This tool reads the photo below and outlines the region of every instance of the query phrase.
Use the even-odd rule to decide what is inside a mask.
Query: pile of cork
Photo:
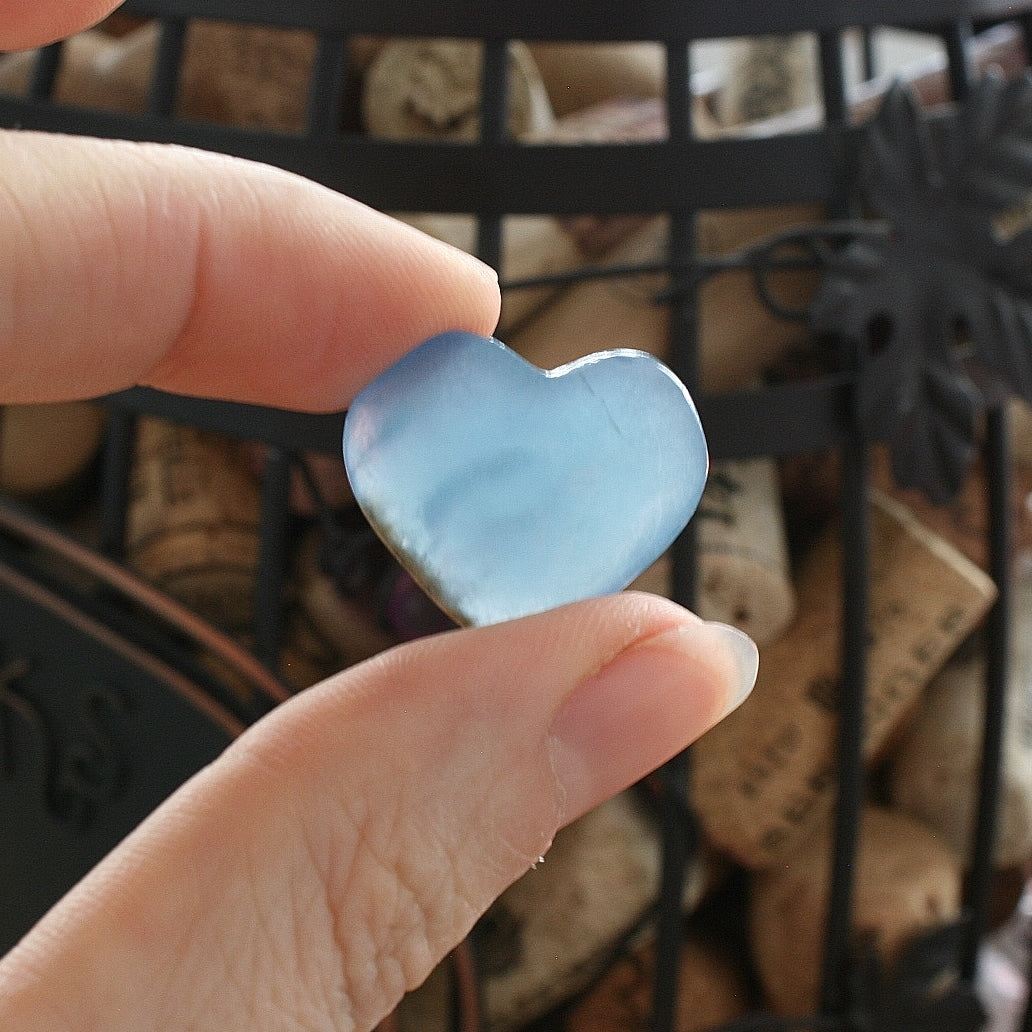
[[[781,462],[765,457],[716,463],[697,516],[699,613],[746,629],[761,645],[760,680],[749,702],[700,741],[693,752],[690,798],[705,840],[686,883],[679,1029],[709,1028],[759,1006],[784,1014],[809,1014],[816,1006],[829,865],[841,641],[842,572],[836,463],[830,456],[798,456]],[[889,964],[921,932],[958,918],[971,841],[986,659],[979,628],[996,594],[986,571],[984,481],[976,466],[956,503],[940,509],[894,485],[882,449],[872,449],[869,670],[864,751],[873,786],[862,824],[856,873],[855,930]],[[646,800],[627,792],[562,832],[547,859],[501,898],[478,929],[485,1001],[492,1029],[514,1030],[561,1004],[565,1027],[581,1032],[647,1028],[652,959],[646,915],[657,894],[661,848]],[[261,449],[146,417],[140,425],[129,512],[127,562],[142,575],[246,642],[251,627],[259,525]],[[510,52],[510,133],[529,141],[634,141],[663,136],[664,55],[658,44],[514,44]],[[461,40],[353,39],[343,128],[385,138],[474,140],[478,133],[479,48]],[[177,117],[289,132],[302,130],[315,43],[305,32],[199,22],[189,29]],[[499,337],[547,369],[603,347],[633,347],[665,355],[668,311],[654,300],[667,281],[657,274],[505,291]],[[1032,459],[1026,412],[1014,407],[1018,447],[1014,494],[1014,622],[997,863],[1001,885],[1027,871],[1032,848]],[[343,596],[317,562],[321,536],[311,498],[299,480],[291,500],[299,531],[283,669],[298,689],[390,645],[394,638],[361,603]],[[770,131],[817,122],[811,39],[795,37],[729,42],[723,78],[699,94],[694,128],[701,135]],[[72,515],[103,435],[103,414],[88,404],[7,407],[0,422],[0,488]],[[668,228],[664,217],[586,217],[506,217],[501,276],[509,283],[598,265],[661,262]],[[699,292],[701,386],[715,392],[757,385],[806,341],[758,301],[747,273],[732,272],[709,279]],[[143,111],[157,44],[156,25],[122,18],[68,41],[56,85],[57,102],[118,111]],[[707,254],[731,253],[783,228],[822,218],[818,205],[701,213],[698,240]],[[446,1029],[449,973],[444,967],[402,1005],[403,1028]],[[730,951],[695,929],[695,921],[729,885],[743,886],[726,920],[739,923],[745,946]],[[475,246],[472,216],[394,213],[465,250]],[[346,512],[353,503],[337,460],[308,456],[324,505]],[[1025,62],[1014,37],[1002,32],[979,44],[976,60],[1013,70]],[[783,302],[804,307],[816,285],[812,274],[784,273],[777,287]],[[23,90],[32,56],[0,58],[0,93]],[[944,75],[929,65],[915,83],[926,101],[945,97]],[[636,585],[669,595],[671,571],[665,556]],[[858,113],[875,94],[857,92]]]

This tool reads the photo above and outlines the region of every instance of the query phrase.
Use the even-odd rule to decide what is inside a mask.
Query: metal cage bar
[[[348,68],[347,37],[341,33],[323,33],[318,36],[316,56],[312,74],[308,100],[307,129],[310,135],[328,135],[337,131],[341,123],[344,85]]]
[[[982,746],[978,783],[978,807],[970,853],[971,871],[965,900],[970,922],[962,963],[965,976],[975,977],[978,945],[987,927],[992,890],[993,855],[996,839],[1003,737],[1006,715],[1011,599],[1011,515],[1010,511],[1011,457],[1007,415],[1003,406],[996,406],[988,411],[984,454],[987,471],[987,488],[989,571],[997,587],[997,599],[988,616],[985,630],[987,659]]]
[[[709,39],[740,35],[779,35],[874,26],[920,27],[928,23],[930,13],[943,22],[966,19],[1003,20],[1019,14],[1022,6],[1006,0],[935,0],[933,11],[928,0],[866,0],[862,5],[843,0],[794,0],[792,4],[757,5],[741,10],[729,7],[723,0],[655,0],[646,8],[630,7],[616,0],[566,5],[559,9],[544,0],[483,3],[476,0],[457,0],[443,8],[436,0],[408,0],[403,4],[385,4],[378,0],[355,0],[345,5],[332,0],[312,0],[289,6],[270,0],[127,0],[122,10],[148,17],[206,18],[332,32],[404,36],[437,36],[584,41],[613,41]]]
[[[31,76],[27,88],[27,95],[35,99],[45,100],[51,97],[62,60],[64,46],[63,42],[57,42],[41,49],[33,65]]]
[[[665,787],[662,814],[662,870],[656,931],[656,964],[653,999],[652,1028],[657,1032],[667,1032],[677,1026],[680,972],[681,902],[688,865],[699,849],[698,829],[693,819],[678,819],[675,802],[688,794],[691,758],[690,749],[666,764],[660,773]],[[688,143],[694,136],[693,99],[691,95],[691,41],[677,38],[666,43],[666,98],[668,139],[673,143]],[[697,397],[699,393],[698,340],[698,304],[696,291],[684,291],[670,307],[668,324],[670,359],[674,371]],[[693,606],[697,595],[696,570],[697,545],[695,527],[691,522],[676,540],[672,552],[672,595],[684,605]],[[692,206],[669,211],[669,261],[672,268],[693,268],[697,256],[696,233],[697,212]]]
[[[866,782],[863,757],[867,671],[866,651],[869,585],[868,571],[869,537],[867,487],[867,443],[855,417],[842,448],[842,633],[841,680],[838,693],[839,718],[836,745],[837,794],[829,888],[829,906],[825,927],[820,1002],[822,1012],[845,1017],[850,1008],[849,975],[855,872],[861,813]],[[840,31],[819,34],[820,78],[825,124],[842,130],[849,124],[844,45]],[[853,214],[846,150],[842,152],[841,186],[830,198],[830,213],[833,217]],[[864,357],[858,354],[856,360],[858,366]]]
[[[186,39],[187,23],[185,19],[167,19],[162,22],[156,59],[148,98],[147,109],[149,114],[161,117],[171,117],[174,113],[179,88],[180,74],[184,53]]]

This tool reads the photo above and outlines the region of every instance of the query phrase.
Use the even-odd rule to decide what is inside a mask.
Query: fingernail
[[[565,820],[571,820],[633,783],[678,753],[745,700],[755,681],[758,663],[756,647],[748,636],[728,625],[690,621],[632,643],[567,697],[556,716],[552,728],[553,764],[565,796]]]
[[[759,655],[757,646],[750,636],[738,628],[731,625],[713,621],[705,625],[715,636],[723,639],[724,643],[734,660],[736,675],[728,693],[727,704],[720,717],[722,719],[738,708],[750,695],[757,679],[759,664]]]

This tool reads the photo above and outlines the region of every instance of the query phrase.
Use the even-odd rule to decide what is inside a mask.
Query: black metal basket
[[[61,106],[49,99],[60,61],[61,43],[40,52],[27,97],[0,97],[0,125],[95,135],[176,142],[253,158],[290,169],[385,210],[472,213],[478,217],[478,254],[498,267],[503,214],[666,213],[670,221],[669,267],[678,288],[670,299],[670,363],[696,396],[715,459],[835,451],[841,458],[845,596],[834,859],[819,1016],[806,1020],[846,1028],[858,1021],[851,937],[853,871],[865,775],[862,753],[868,602],[868,448],[873,434],[858,401],[863,356],[806,381],[710,396],[699,390],[697,290],[703,271],[696,240],[696,215],[708,209],[821,201],[834,218],[846,219],[859,211],[856,172],[862,132],[848,106],[843,38],[847,30],[899,26],[940,35],[944,43],[953,98],[963,101],[973,85],[967,46],[976,27],[1010,18],[1027,30],[1032,4],[976,0],[828,0],[756,5],[697,0],[643,4],[441,3],[413,0],[396,3],[271,2],[267,0],[129,0],[124,11],[161,19],[162,29],[146,115],[126,116]],[[666,50],[666,139],[651,142],[592,146],[519,144],[506,136],[507,54],[509,40],[660,41]],[[259,657],[274,666],[283,630],[282,591],[286,576],[288,483],[295,456],[307,451],[339,454],[341,416],[314,416],[169,396],[138,388],[108,399],[111,420],[104,459],[102,548],[115,560],[122,556],[134,421],[143,412],[266,444],[270,458],[264,473],[260,572],[256,592],[255,638]],[[339,129],[349,36],[355,35],[465,37],[484,41],[480,140],[476,144],[374,140]],[[310,29],[318,39],[305,131],[293,134],[184,122],[174,117],[187,26],[195,17]],[[796,32],[817,34],[823,119],[816,127],[768,136],[704,139],[695,133],[690,89],[692,44],[707,39]],[[1010,457],[1003,401],[997,398],[987,403],[984,454],[990,485],[990,571],[1000,594],[987,625],[989,663],[980,805],[967,893],[960,970],[970,982],[989,909],[1007,648]],[[676,995],[676,944],[681,933],[680,889],[695,840],[682,802],[690,758],[685,754],[663,769],[664,874],[657,902],[658,961],[653,1019],[656,1030],[672,1028]],[[675,547],[674,596],[690,604],[695,594],[693,533],[688,529]]]

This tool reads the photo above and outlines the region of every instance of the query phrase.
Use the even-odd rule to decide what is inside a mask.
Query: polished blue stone
[[[344,458],[355,497],[373,527],[422,587],[459,623],[484,625],[540,611],[563,603],[621,590],[670,545],[694,513],[709,470],[707,448],[697,412],[687,390],[667,367],[646,353],[622,350],[599,353],[549,372],[539,370],[498,341],[460,331],[433,337],[399,361],[360,393],[347,414],[343,439]]]

